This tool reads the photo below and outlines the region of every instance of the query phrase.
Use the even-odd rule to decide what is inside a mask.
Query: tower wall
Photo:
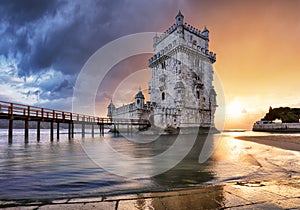
[[[179,12],[175,19],[175,23],[161,35],[153,37],[153,45],[154,53],[153,57],[149,59],[149,65],[151,72],[151,78],[149,82],[149,86],[150,102],[144,102],[144,97],[140,89],[137,94],[134,103],[115,108],[112,103],[109,107],[108,112],[110,116],[118,118],[145,119],[149,119],[157,126],[162,128],[171,127],[210,127],[214,126],[214,116],[217,105],[216,98],[216,94],[213,85],[213,64],[216,60],[216,55],[209,51],[209,32],[205,26],[202,31],[193,27],[184,22],[184,16]]]
[[[214,125],[214,115],[216,107],[216,97],[213,85],[213,64],[216,58],[215,54],[208,51],[209,33],[205,27],[202,32],[187,24],[177,24],[172,25],[163,35],[154,37],[154,56],[149,59],[149,66],[151,70],[151,79],[149,83],[149,91],[151,103],[153,107],[154,124],[159,127],[209,127]]]

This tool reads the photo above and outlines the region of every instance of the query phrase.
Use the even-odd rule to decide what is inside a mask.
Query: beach
[[[268,136],[240,136],[234,137],[237,139],[254,142],[280,148],[287,150],[300,151],[300,136],[280,135],[272,135]]]

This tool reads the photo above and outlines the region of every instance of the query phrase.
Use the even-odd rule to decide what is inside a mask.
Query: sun
[[[242,116],[243,111],[243,107],[240,101],[234,100],[236,101],[231,102],[226,108],[226,115],[231,118],[238,118]]]

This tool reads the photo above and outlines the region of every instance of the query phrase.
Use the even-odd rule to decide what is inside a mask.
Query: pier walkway
[[[94,137],[95,131],[95,126],[98,126],[99,128],[100,135],[104,135],[104,127],[110,125],[114,126],[114,130],[118,130],[119,125],[127,125],[128,131],[129,133],[129,125],[132,133],[132,126],[150,126],[150,121],[143,119],[124,119],[106,118],[75,113],[56,110],[34,106],[31,106],[22,104],[0,101],[0,119],[8,119],[8,143],[13,143],[13,121],[18,120],[24,121],[24,139],[25,143],[28,143],[29,133],[29,121],[35,121],[36,123],[37,141],[40,141],[41,122],[50,122],[50,140],[53,141],[54,137],[54,123],[56,123],[56,127],[57,131],[56,134],[56,138],[59,139],[60,135],[59,128],[60,130],[60,124],[68,124],[68,138],[73,140],[74,136],[74,124],[81,124],[81,130],[82,138],[84,138],[86,132],[85,125],[91,125],[92,138]]]

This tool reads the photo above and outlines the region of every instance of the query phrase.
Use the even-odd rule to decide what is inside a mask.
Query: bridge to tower
[[[13,143],[13,122],[17,120],[24,122],[24,142],[27,143],[29,142],[29,122],[32,121],[36,122],[37,141],[40,141],[41,127],[41,122],[46,122],[50,123],[50,141],[54,141],[54,124],[56,124],[56,139],[60,139],[60,124],[68,124],[68,139],[70,140],[74,138],[74,124],[81,124],[81,134],[84,139],[86,132],[86,125],[91,125],[91,130],[92,136],[94,139],[95,130],[98,126],[100,135],[104,136],[104,130],[105,126],[111,126],[111,125],[115,128],[119,128],[119,125],[136,126],[151,126],[149,120],[141,119],[124,119],[106,118],[75,113],[45,108],[35,106],[31,106],[22,104],[3,101],[0,101],[0,119],[8,119],[8,125],[7,127],[8,131],[8,143]]]

